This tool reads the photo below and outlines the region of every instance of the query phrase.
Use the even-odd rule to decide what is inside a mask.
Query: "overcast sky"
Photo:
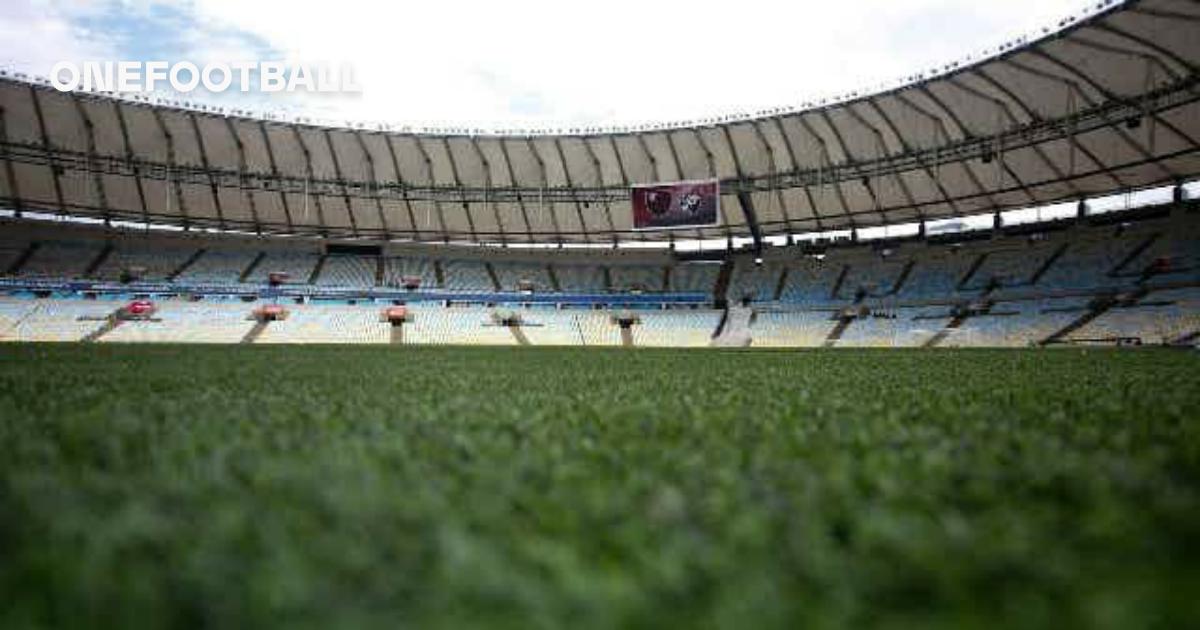
[[[988,48],[1077,12],[1094,0],[738,0],[732,1],[580,0],[402,1],[194,0],[186,3],[145,0],[0,0],[0,63],[45,76],[56,61],[110,60],[225,61],[282,59],[352,64],[365,91],[360,96],[220,94],[200,97],[219,105],[283,109],[337,119],[488,128],[588,126],[691,119],[797,104],[814,98],[868,87]]]

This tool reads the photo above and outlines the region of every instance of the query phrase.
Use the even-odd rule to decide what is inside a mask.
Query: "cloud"
[[[91,33],[77,24],[75,18],[84,14],[90,7],[62,7],[52,4],[16,0],[0,2],[0,63],[23,71],[47,75],[54,64],[63,60],[101,59],[110,58],[117,54],[117,45],[103,34]]]
[[[351,62],[366,92],[360,97],[292,96],[287,107],[340,118],[484,127],[575,126],[689,119],[796,104],[820,96],[860,89],[956,58],[1041,26],[1087,4],[1084,0],[856,0],[852,2],[740,0],[733,11],[728,2],[620,0],[583,4],[558,0],[376,2],[369,0],[341,0],[337,3],[270,0],[192,0],[184,4],[144,1],[99,3],[102,8],[57,6],[59,41],[70,41],[72,24],[90,25],[93,31],[115,18],[108,35],[123,53],[140,50],[127,31],[170,33],[172,37],[148,37],[193,61],[227,59],[234,55],[275,55],[300,61]],[[36,0],[7,0],[8,10]],[[31,21],[34,11],[16,16]],[[0,46],[3,56],[14,40]],[[88,42],[105,42],[101,33]]]

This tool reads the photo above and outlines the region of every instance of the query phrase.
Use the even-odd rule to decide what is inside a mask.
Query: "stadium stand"
[[[689,292],[712,293],[719,271],[719,265],[709,264],[679,264],[671,267],[669,286],[671,291],[682,292]]]
[[[557,264],[553,267],[562,291],[569,293],[598,293],[605,290],[604,277],[604,269],[598,266],[575,264]]]
[[[508,328],[493,321],[492,309],[483,307],[454,307],[444,308],[419,306],[413,308],[414,320],[410,328],[406,324],[405,343],[411,344],[458,345],[515,345],[516,341]]]
[[[720,120],[694,128],[701,141],[676,142],[672,131],[656,128],[541,135],[517,151],[503,132],[472,137],[472,148],[433,159],[414,149],[431,137],[457,144],[455,133],[384,131],[367,139],[353,129],[327,128],[328,142],[257,147],[248,161],[238,129],[252,120],[92,94],[86,107],[28,77],[0,76],[0,115],[8,139],[0,236],[0,320],[4,340],[350,342],[686,345],[812,346],[1016,346],[1097,343],[1184,343],[1196,337],[1200,284],[1200,146],[1194,80],[1200,57],[1180,0],[1099,3],[1086,15],[1005,51],[910,79],[887,92],[855,94],[848,99],[755,120]],[[675,231],[641,230],[632,222],[633,186],[662,182],[661,164],[673,164],[678,179],[713,178],[723,207],[718,223]],[[174,138],[160,130],[190,119],[191,177],[204,178],[224,207],[213,216],[176,205],[157,207],[135,192],[183,177],[165,158]],[[114,194],[61,198],[61,177],[77,178],[96,158],[113,167],[103,186]],[[298,178],[305,179],[303,205],[346,206],[345,190],[361,191],[363,204],[294,222],[286,203]],[[103,322],[118,305],[136,297],[161,305],[149,322]],[[259,327],[249,317],[254,304],[286,303],[293,316]],[[501,186],[488,168],[468,167],[463,155],[491,156],[508,171]],[[414,318],[393,330],[380,313],[403,302]],[[521,315],[513,328],[493,322],[497,308]],[[313,164],[351,167],[325,181]],[[725,137],[718,152],[703,134],[710,128]],[[1094,69],[1083,82],[1066,76],[1076,67]],[[378,161],[371,150],[376,140],[393,147]],[[637,322],[623,331],[614,319],[628,313]],[[110,126],[140,140],[114,142]],[[268,286],[275,271],[289,276],[284,286]],[[415,201],[427,218],[419,227],[411,204]],[[345,220],[374,205],[365,221]],[[309,163],[279,159],[299,151]]]
[[[608,267],[611,279],[611,287],[613,291],[624,292],[632,290],[639,290],[651,292],[658,292],[664,290],[664,268],[640,266],[634,266],[626,264],[616,264]]]
[[[104,245],[97,241],[64,241],[40,242],[20,271],[19,275],[32,278],[48,278],[75,279],[84,277],[89,265],[104,251]]]
[[[177,276],[176,280],[183,283],[214,284],[234,284],[239,282],[240,276],[256,259],[260,253],[255,251],[245,250],[226,250],[209,248],[204,251],[190,266]]]
[[[183,300],[166,300],[157,303],[158,309],[150,321],[126,321],[103,337],[102,341],[109,343],[137,343],[152,342],[175,343],[237,343],[244,339],[254,325],[251,315],[253,304],[238,302],[215,302],[207,300],[195,302]]]
[[[330,255],[326,259],[315,284],[323,286],[356,287],[367,288],[375,285],[375,279],[378,262],[376,258],[351,255]]]
[[[776,312],[759,312],[751,326],[752,346],[759,347],[820,347],[834,327],[833,313],[829,311],[792,311]]]
[[[437,287],[437,278],[432,260],[421,258],[403,258],[391,257],[385,259],[384,284],[390,287],[402,287],[406,278],[419,278],[423,288]]]
[[[381,310],[399,295],[362,299],[362,292],[388,290],[417,299],[409,305],[416,319],[402,327],[404,343],[575,345],[620,345],[623,337],[612,315],[629,299],[649,299],[627,341],[635,345],[739,345],[797,347],[1027,346],[1048,343],[1174,343],[1197,333],[1200,221],[1191,213],[1160,213],[1145,219],[997,233],[983,239],[840,244],[815,255],[786,248],[769,252],[760,265],[748,254],[734,254],[728,294],[732,301],[730,311],[666,309],[678,295],[698,295],[708,305],[721,266],[708,263],[661,264],[664,258],[553,253],[486,259],[433,258],[441,249],[405,249],[402,255],[319,254],[304,244],[297,250],[195,235],[176,240],[79,227],[57,239],[35,230],[25,238],[20,229],[8,232],[2,244],[11,265],[25,258],[20,273],[5,280],[4,339],[80,340],[101,327],[97,322],[137,292],[161,295],[155,321],[125,323],[100,335],[105,342],[179,341],[238,342],[249,332],[251,304],[230,298],[272,298],[266,276],[280,270],[292,276],[283,291],[309,296],[292,307],[293,316],[265,327],[252,338],[258,343],[388,342],[394,338]],[[491,324],[491,311],[497,303],[515,307],[525,320],[517,330]],[[137,267],[145,272],[139,284],[86,285],[120,280],[124,270]],[[416,293],[399,288],[408,276],[421,279]],[[217,292],[196,303],[173,296]],[[834,314],[850,306],[855,314],[839,325]],[[533,282],[533,295],[517,292],[524,281]],[[632,287],[643,287],[647,295],[628,295]],[[472,303],[454,299],[459,294],[472,296]],[[437,287],[439,264],[446,283]],[[341,297],[339,289],[360,292]]]
[[[535,290],[541,292],[548,292],[553,291],[553,284],[550,278],[547,266],[532,263],[512,262],[493,262],[493,267],[501,286],[501,291],[517,291],[523,282],[528,283]]]
[[[569,346],[574,345],[588,345],[587,340],[582,330],[582,319],[599,316],[594,312],[578,310],[562,310],[541,308],[522,311],[522,329],[531,345]]]
[[[168,243],[130,240],[119,242],[92,274],[96,279],[119,280],[127,273],[134,270],[140,270],[142,280],[166,280],[196,252],[196,247],[182,247]]]
[[[640,314],[640,324],[633,328],[634,344],[638,346],[665,347],[704,347],[710,345],[721,318],[721,311],[709,310],[690,310]]]
[[[445,279],[443,288],[457,292],[488,292],[498,289],[494,285],[484,263],[478,261],[462,260],[446,260],[441,263]]]
[[[244,282],[255,284],[267,283],[269,274],[280,272],[288,274],[289,282],[296,283],[306,283],[310,277],[319,260],[319,256],[314,253],[270,252],[259,261],[250,274],[246,276]]]
[[[7,321],[8,325],[2,339],[9,341],[44,341],[67,342],[81,341],[85,336],[101,327],[108,316],[120,306],[119,302],[108,300],[46,299],[27,302],[23,308],[13,303],[10,298],[5,298],[3,310],[5,314],[2,321]]]
[[[386,343],[390,342],[391,324],[383,320],[380,309],[371,305],[293,305],[288,307],[288,318],[272,322],[254,342],[259,344],[270,343]]]

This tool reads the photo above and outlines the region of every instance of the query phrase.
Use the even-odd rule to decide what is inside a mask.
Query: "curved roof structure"
[[[36,82],[0,78],[0,202],[18,210],[266,233],[318,234],[331,237],[483,242],[585,242],[776,235],[893,224],[1045,204],[1181,181],[1200,175],[1200,37],[1200,4],[1194,0],[1101,0],[1090,15],[1048,27],[1041,37],[1015,42],[980,60],[947,64],[893,89],[787,111],[688,126],[603,132],[528,135],[421,133],[316,126],[165,107],[86,93],[61,93]],[[723,220],[717,227],[671,232],[633,232],[629,204],[631,184],[704,178],[721,179]]]

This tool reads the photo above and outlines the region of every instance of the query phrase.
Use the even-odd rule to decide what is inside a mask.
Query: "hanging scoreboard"
[[[718,179],[709,179],[666,183],[661,183],[633,186],[631,193],[631,202],[633,214],[633,227],[637,230],[646,230],[703,227],[713,226],[719,224],[720,204],[720,188]]]

